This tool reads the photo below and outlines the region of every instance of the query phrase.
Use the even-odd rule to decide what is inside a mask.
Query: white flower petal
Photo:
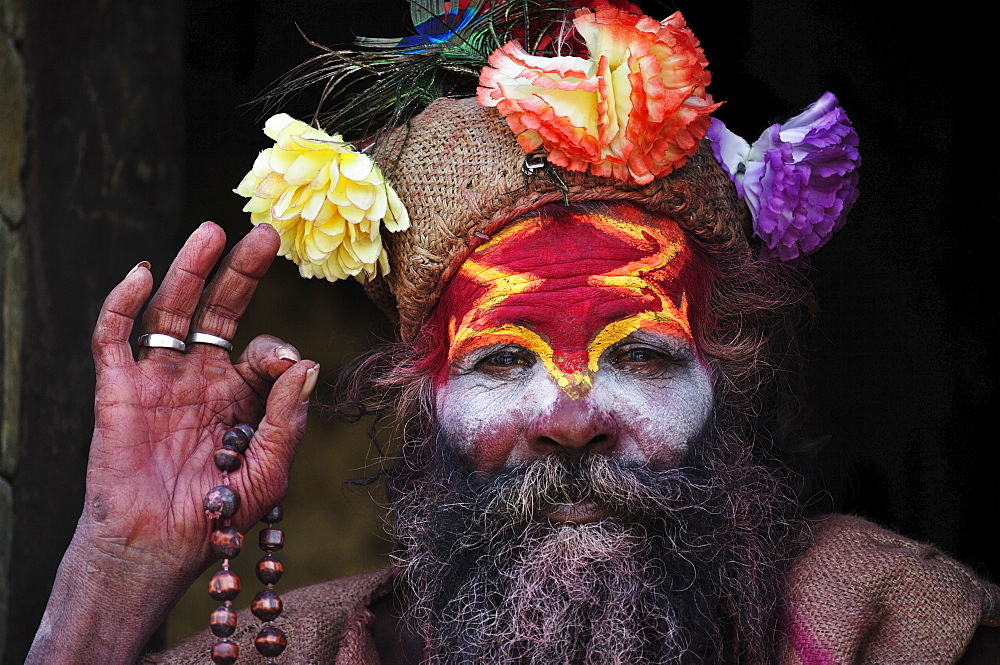
[[[364,218],[365,211],[352,205],[348,205],[346,206],[339,206],[339,212],[346,219],[356,225],[361,222]]]
[[[257,178],[265,178],[272,170],[269,165],[270,155],[273,150],[271,147],[260,152],[257,157],[252,168],[252,171]]]
[[[384,218],[384,223],[387,229],[391,232],[401,231],[409,228],[410,222],[407,210],[400,200],[394,189],[387,186],[386,191],[389,210],[388,215]]]
[[[385,190],[387,186],[380,185],[376,187],[373,187],[375,198],[371,205],[366,211],[365,218],[372,221],[380,221],[385,217],[388,210],[388,199]]]
[[[341,174],[354,181],[362,181],[370,174],[374,165],[368,156],[360,153],[349,153],[342,156],[340,164]]]
[[[387,275],[390,273],[390,269],[387,252],[383,249],[379,257],[379,265],[380,271],[382,275]]]
[[[313,241],[318,248],[328,254],[336,250],[342,243],[344,237],[342,234],[337,236],[327,235],[326,233],[318,232],[313,234]]]
[[[258,183],[252,195],[267,199],[274,199],[279,197],[287,190],[288,186],[281,174],[274,171]]]
[[[268,159],[268,165],[271,170],[279,173],[284,174],[300,153],[296,151],[290,151],[275,147],[270,152]]]
[[[352,206],[350,199],[346,195],[347,184],[350,182],[346,177],[342,177],[338,181],[335,186],[331,187],[327,190],[327,197],[330,202],[338,206]]]
[[[364,183],[349,181],[346,186],[345,193],[352,205],[358,208],[363,212],[370,208],[375,201],[376,195],[374,186]]]
[[[382,250],[380,238],[377,235],[373,241],[368,238],[363,236],[350,246],[351,253],[358,258],[358,260],[365,264],[374,264]]]
[[[258,180],[253,171],[246,174],[239,184],[233,191],[241,196],[248,197],[252,196]]]
[[[297,121],[288,114],[282,113],[273,116],[266,121],[263,132],[273,140],[277,140],[280,133],[289,125]]]
[[[322,193],[314,192],[306,186],[303,191],[308,194],[308,198],[303,206],[300,214],[302,218],[311,221],[315,221],[322,209],[324,203],[328,203]]]
[[[329,159],[329,154],[324,151],[311,151],[298,154],[289,166],[285,172],[285,179],[289,184],[294,186],[311,184],[312,180],[326,164]]]
[[[243,209],[244,212],[258,213],[262,212],[266,212],[270,210],[271,199],[267,199],[259,197],[252,196]]]

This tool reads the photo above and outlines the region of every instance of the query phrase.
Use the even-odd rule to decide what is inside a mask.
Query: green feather
[[[516,36],[526,42],[529,51],[537,51],[539,41],[559,23],[568,20],[571,11],[564,4],[539,0],[496,1],[452,40],[428,47],[399,46],[399,39],[357,38],[354,48],[337,50],[310,42],[323,51],[289,73],[263,100],[269,108],[279,107],[288,97],[305,89],[322,86],[313,121],[333,133],[341,133],[349,140],[373,136],[405,121],[441,96],[469,96],[475,94],[478,78],[491,53]],[[438,9],[443,13],[443,2],[424,2],[414,12],[414,20]]]

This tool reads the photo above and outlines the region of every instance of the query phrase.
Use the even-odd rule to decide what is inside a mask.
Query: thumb
[[[312,360],[301,360],[284,372],[275,382],[269,393],[263,418],[246,453],[251,468],[267,469],[276,475],[277,485],[272,487],[282,499],[287,488],[288,476],[295,453],[305,431],[309,403],[312,392],[318,380],[320,366]]]

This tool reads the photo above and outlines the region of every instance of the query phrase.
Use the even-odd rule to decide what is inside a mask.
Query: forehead
[[[689,306],[692,299],[701,299],[703,263],[676,222],[624,202],[584,209],[549,206],[516,221],[476,248],[448,284],[435,312],[437,326],[447,332],[449,362],[454,362],[483,347],[510,344],[526,347],[539,356],[555,381],[574,397],[582,396],[588,390],[605,350],[640,330],[669,335],[694,346]]]
[[[644,311],[659,311],[666,315],[685,306],[689,298],[701,296],[698,262],[683,231],[669,218],[649,213],[631,204],[605,204],[589,211],[551,205],[515,222],[478,247],[457,272],[445,290],[439,305],[453,338],[459,328],[483,329],[503,323],[514,323],[539,331],[557,324],[564,329],[561,334],[587,338],[595,328]]]
[[[486,267],[499,267],[512,274],[532,275],[541,280],[551,280],[560,286],[559,280],[601,275],[641,275],[660,282],[674,275],[682,268],[683,260],[675,263],[674,259],[685,253],[686,238],[676,223],[666,218],[654,216],[630,204],[603,204],[593,210],[583,210],[550,205],[516,221],[479,246],[459,271],[475,279],[476,273]]]

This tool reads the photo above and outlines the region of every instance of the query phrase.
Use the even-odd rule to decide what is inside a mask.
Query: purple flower
[[[786,122],[769,127],[752,146],[714,118],[708,132],[716,158],[725,168],[752,212],[755,232],[763,241],[762,256],[788,261],[797,260],[821,247],[844,223],[846,216],[857,197],[857,169],[860,164],[857,133],[832,93],[827,92],[802,113]]]

